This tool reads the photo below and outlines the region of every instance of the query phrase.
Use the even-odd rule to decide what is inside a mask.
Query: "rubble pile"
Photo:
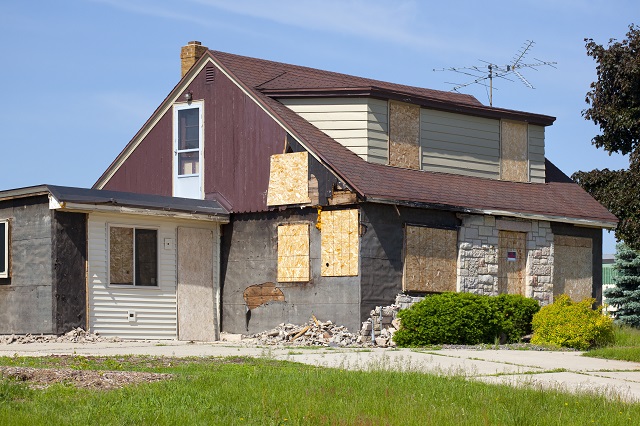
[[[396,304],[384,307],[379,306],[370,312],[370,318],[363,322],[359,338],[363,343],[380,347],[394,347],[396,345],[392,338],[394,333],[400,328],[400,320],[396,317],[401,307]]]
[[[59,336],[55,335],[43,335],[45,334],[35,335],[30,334],[22,335],[0,335],[0,344],[18,344],[41,343],[80,343],[103,342],[115,342],[121,340],[117,338],[108,338],[102,337],[97,334],[87,332],[79,327]]]
[[[334,324],[330,321],[321,322],[313,316],[307,324],[301,325],[287,324],[281,323],[275,328],[271,330],[248,336],[250,339],[255,339],[257,344],[272,345],[313,346],[337,346],[341,347],[358,345],[358,335],[349,332],[346,327]]]

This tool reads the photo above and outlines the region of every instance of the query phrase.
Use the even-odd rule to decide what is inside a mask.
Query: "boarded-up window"
[[[457,232],[453,230],[440,229],[417,226],[406,226],[405,235],[405,248],[403,282],[404,291],[427,292],[435,292],[456,291]]]
[[[570,296],[572,300],[577,301],[592,297],[592,240],[589,238],[554,235],[554,257],[553,292],[555,297],[561,294],[566,294]]]
[[[0,223],[0,278],[9,278],[9,222],[6,220],[2,220]]]
[[[528,147],[527,124],[519,122],[502,121],[501,126],[501,179],[510,181],[525,182],[529,182],[528,157]]]
[[[283,224],[278,227],[278,260],[277,277],[279,282],[306,282],[310,280],[309,249],[309,224]]]
[[[321,211],[321,276],[357,276],[359,267],[359,230],[358,209],[350,209],[348,210],[326,211]]]
[[[125,227],[109,227],[109,284],[122,285],[157,286],[157,230],[149,229],[141,229]]]
[[[403,168],[420,169],[420,150],[419,146],[420,136],[420,106],[390,100],[389,105],[389,165]]]
[[[267,197],[267,205],[272,206],[278,205],[299,204],[303,204],[310,203],[308,184],[308,152],[301,152],[299,153],[293,153],[272,155],[270,161],[270,173]]]

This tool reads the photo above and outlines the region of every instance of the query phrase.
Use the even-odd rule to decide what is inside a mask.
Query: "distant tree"
[[[615,238],[626,242],[631,248],[640,249],[640,190],[635,183],[640,181],[640,27],[631,24],[624,40],[619,42],[611,38],[607,46],[599,45],[591,39],[585,39],[587,54],[596,61],[597,80],[591,84],[585,100],[591,106],[582,112],[585,119],[591,120],[600,127],[602,134],[594,137],[591,142],[597,147],[605,149],[609,153],[629,154],[629,170],[596,169],[588,172],[580,171],[573,174],[572,178],[596,199],[620,219]]]
[[[617,245],[616,259],[614,266],[618,273],[614,280],[615,286],[605,290],[604,295],[607,299],[607,303],[618,309],[612,313],[617,321],[640,329],[640,252],[632,249],[623,243]]]

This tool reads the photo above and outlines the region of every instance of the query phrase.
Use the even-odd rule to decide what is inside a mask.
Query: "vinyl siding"
[[[305,98],[303,99],[279,99],[279,101],[337,141],[367,161],[375,163],[388,164],[388,110],[387,101],[371,98]]]
[[[90,214],[88,225],[88,315],[89,329],[103,336],[114,336],[131,339],[175,339],[177,335],[177,299],[176,295],[177,267],[176,247],[177,239],[176,226],[205,227],[202,222],[103,214]],[[158,287],[144,287],[108,286],[108,246],[107,233],[109,224],[131,226],[148,227],[158,229]],[[214,244],[217,249],[219,239],[218,226],[211,224],[214,228]],[[128,322],[128,311],[136,312],[136,321]],[[165,247],[165,239],[170,239],[173,243]],[[214,267],[217,269],[217,258]],[[214,276],[218,276],[216,269]]]
[[[528,127],[528,146],[529,172],[530,182],[535,183],[545,183],[545,145],[544,147],[545,139],[545,130],[544,126],[530,125]]]
[[[420,117],[421,131],[420,135],[421,153],[421,168],[428,171],[443,172],[498,179],[500,175],[500,120],[489,119],[432,110],[422,108]]]

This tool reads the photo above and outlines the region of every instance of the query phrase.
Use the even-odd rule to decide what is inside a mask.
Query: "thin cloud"
[[[91,0],[92,2],[104,4],[125,11],[142,15],[187,22],[207,27],[212,25],[212,22],[197,16],[177,12],[162,7],[157,3],[142,4],[124,0]]]

